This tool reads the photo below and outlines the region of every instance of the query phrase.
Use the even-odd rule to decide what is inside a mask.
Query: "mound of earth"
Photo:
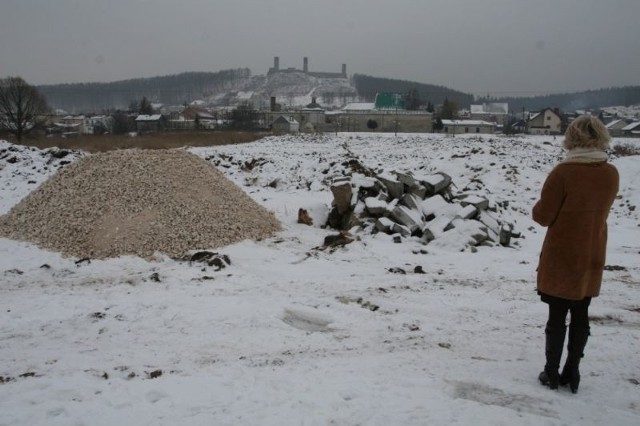
[[[280,230],[280,224],[273,214],[258,204],[210,164],[196,155],[180,150],[122,150],[91,155],[70,164],[33,191],[0,219],[0,236],[34,243],[44,248],[77,257],[103,258],[133,255],[147,258],[158,252],[174,257],[181,257],[193,250],[216,248],[247,239],[259,239],[267,237]]]

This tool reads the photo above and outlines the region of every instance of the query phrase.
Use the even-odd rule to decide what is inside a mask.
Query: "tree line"
[[[106,83],[82,83],[47,85],[36,86],[53,108],[59,108],[72,113],[87,112],[100,112],[105,110],[124,109],[128,107],[132,101],[146,97],[153,102],[173,105],[177,105],[224,91],[235,84],[239,80],[250,78],[252,74],[248,68],[241,68],[214,72],[190,72],[166,76],[132,79]]]
[[[394,79],[376,77],[360,74],[356,74],[352,77],[358,96],[362,99],[369,102],[374,102],[376,94],[380,92],[402,93],[407,95],[407,108],[412,109],[416,109],[423,107],[428,109],[429,105],[442,105],[447,100],[461,106],[471,105],[474,99],[473,95],[454,90],[447,87]]]
[[[588,110],[596,110],[604,107],[613,106],[626,106],[640,104],[640,86],[625,86],[613,88],[605,88],[580,92],[556,94],[528,97],[481,97],[476,100],[477,103],[492,102],[508,103],[511,111],[519,111],[523,109],[530,111],[537,111],[549,107],[554,108],[558,108],[563,111]]]

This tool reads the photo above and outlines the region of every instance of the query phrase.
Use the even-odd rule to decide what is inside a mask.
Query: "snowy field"
[[[621,173],[620,195],[609,220],[610,240],[602,293],[591,305],[592,332],[581,368],[583,378],[576,396],[565,388],[554,392],[538,384],[537,377],[544,364],[544,327],[547,309],[535,293],[535,269],[544,231],[529,216],[547,172],[562,158],[561,138],[541,137],[341,134],[334,135],[274,137],[244,145],[188,149],[213,163],[259,203],[275,212],[285,230],[265,241],[246,241],[216,250],[228,256],[232,264],[222,269],[159,257],[153,262],[134,257],[78,262],[27,243],[0,239],[0,425],[639,425],[640,420],[640,156],[610,157]],[[335,250],[317,249],[331,230],[297,224],[298,208],[306,208],[318,219],[333,199],[328,184],[346,170],[343,162],[354,158],[373,170],[449,173],[457,190],[480,194],[499,207],[499,216],[522,235],[509,246],[479,247],[477,253],[452,247],[424,245],[415,237],[395,244],[391,235],[356,232],[357,241]],[[35,150],[0,142],[11,156],[0,155],[0,215],[54,173],[60,161]]]

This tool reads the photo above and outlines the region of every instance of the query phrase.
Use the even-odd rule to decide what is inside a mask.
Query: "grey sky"
[[[32,84],[107,81],[172,74],[188,71],[214,71],[247,66],[255,74],[265,74],[275,55],[280,57],[280,66],[302,68],[302,58],[307,55],[311,71],[340,71],[342,62],[347,64],[349,74],[357,73],[436,84],[471,93],[496,95],[568,92],[615,86],[640,84],[640,0],[253,0],[0,0],[0,76],[19,75]]]

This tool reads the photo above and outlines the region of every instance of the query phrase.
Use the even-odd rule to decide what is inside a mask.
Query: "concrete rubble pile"
[[[519,236],[513,233],[513,224],[503,222],[497,217],[498,211],[487,198],[473,194],[452,194],[452,178],[445,173],[440,172],[428,175],[415,175],[410,172],[393,171],[370,176],[357,175],[335,179],[330,187],[334,197],[327,225],[336,229],[346,230],[358,225],[370,230],[374,233],[381,232],[394,235],[395,242],[401,242],[403,238],[414,237],[421,239],[425,244],[435,241],[455,241],[459,246],[461,241],[464,248],[498,244],[509,247],[512,237]]]

